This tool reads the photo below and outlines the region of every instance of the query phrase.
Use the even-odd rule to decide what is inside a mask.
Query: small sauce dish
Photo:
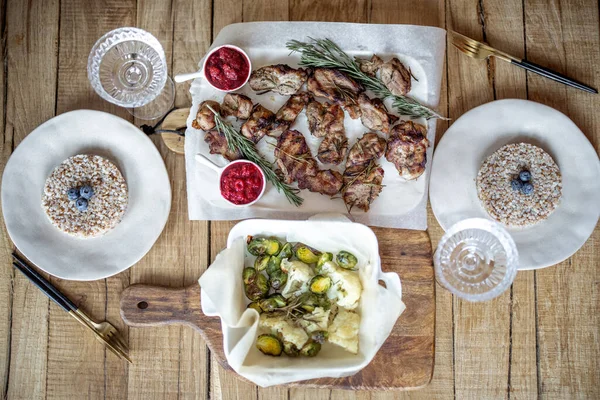
[[[206,56],[201,70],[196,72],[175,75],[174,80],[178,83],[197,78],[203,78],[214,88],[223,92],[232,92],[239,89],[245,85],[248,81],[252,71],[252,67],[250,59],[244,50],[234,45],[226,44],[212,49]]]
[[[203,68],[204,77],[211,86],[220,91],[227,92],[231,92],[237,90],[242,87],[248,82],[252,69],[250,60],[246,53],[239,47],[231,45],[224,45],[215,48],[209,52],[204,61]]]
[[[247,207],[257,202],[262,196],[266,188],[266,178],[264,173],[258,165],[253,162],[246,160],[234,160],[224,167],[219,167],[207,158],[200,154],[196,154],[195,158],[197,162],[209,168],[218,174],[220,194],[225,201],[235,207]]]

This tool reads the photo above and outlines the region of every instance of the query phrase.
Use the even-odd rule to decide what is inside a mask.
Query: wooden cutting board
[[[435,288],[430,239],[426,232],[380,228],[372,228],[379,241],[382,270],[398,273],[402,282],[403,300],[407,308],[397,322],[390,336],[370,364],[355,375],[344,378],[323,378],[293,383],[286,386],[362,390],[409,390],[421,388],[429,383],[432,377],[434,361],[435,299]],[[176,323],[189,325],[200,333],[219,362],[225,369],[233,372],[227,363],[223,349],[220,319],[216,317],[207,317],[202,313],[199,284],[177,289],[138,284],[131,286],[124,291],[121,298],[121,316],[128,325],[135,327],[157,326]]]

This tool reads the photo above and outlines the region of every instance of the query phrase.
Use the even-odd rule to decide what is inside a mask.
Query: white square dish
[[[388,336],[405,307],[401,300],[401,284],[397,273],[382,273],[377,239],[371,229],[361,224],[353,223],[344,217],[319,216],[307,221],[261,220],[246,220],[236,225],[229,234],[227,247],[200,279],[203,312],[209,316],[220,316],[222,325],[225,355],[229,364],[239,374],[261,386],[267,386],[323,377],[344,377],[358,372],[370,362]],[[358,311],[361,316],[359,332],[359,353],[354,355],[330,344],[324,345],[322,351],[314,358],[269,357],[262,354],[255,347],[258,326],[258,312],[246,308],[249,301],[244,294],[241,270],[253,262],[253,257],[247,254],[245,242],[247,235],[273,236],[291,242],[301,242],[318,249],[335,253],[345,249],[356,255],[359,261],[358,268],[363,291]],[[379,284],[381,279],[387,287]]]
[[[368,58],[374,53],[386,59],[397,57],[408,66],[418,80],[414,80],[410,96],[431,107],[436,107],[439,100],[445,45],[445,31],[438,28],[403,25],[380,25],[337,23],[273,22],[231,24],[221,31],[211,48],[230,43],[243,48],[251,59],[254,68],[281,63],[296,67],[299,60],[299,54],[290,54],[285,45],[288,40],[306,40],[310,37],[331,39],[350,55]],[[193,157],[199,152],[221,166],[227,162],[221,155],[210,155],[208,146],[204,141],[204,133],[191,127],[200,103],[206,100],[223,101],[224,94],[202,79],[195,79],[190,90],[193,102],[188,119],[186,135],[186,164],[189,212],[190,219],[211,220],[233,220],[259,217],[268,218],[305,219],[314,214],[322,212],[347,213],[346,206],[341,198],[333,199],[304,189],[300,194],[305,200],[303,205],[298,208],[288,203],[285,197],[269,184],[263,197],[252,207],[235,209],[229,206],[220,196],[217,178],[212,172],[196,164]],[[435,119],[416,121],[427,126],[430,145],[427,151],[428,162],[425,173],[415,181],[406,181],[401,178],[393,165],[382,157],[379,161],[385,173],[383,181],[384,188],[367,213],[354,209],[351,216],[358,222],[369,225],[426,230],[426,217],[427,186],[436,125]],[[281,96],[270,92],[259,96],[246,85],[237,93],[242,93],[274,112],[286,101],[288,96]],[[368,130],[360,122],[346,115],[344,123],[350,147]],[[306,117],[303,111],[291,128],[303,132],[312,154],[316,156],[319,140],[310,135]],[[257,149],[269,161],[273,162],[273,138],[264,137],[258,144]],[[343,172],[343,167],[319,164],[320,168],[332,168]],[[386,101],[389,111],[397,115]]]

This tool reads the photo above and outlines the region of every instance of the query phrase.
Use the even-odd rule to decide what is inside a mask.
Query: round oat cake
[[[558,167],[550,155],[540,148],[530,144],[521,143],[517,144],[510,144],[502,147],[486,159],[479,170],[476,183],[478,196],[484,208],[494,219],[508,226],[521,227],[535,224],[547,218],[558,206],[561,195],[561,175]],[[519,173],[525,169],[531,173],[530,183],[534,186],[533,194],[525,194],[511,187],[511,180],[519,178]]]
[[[65,233],[83,238],[88,238],[101,235],[113,228],[120,222],[127,206],[128,200],[128,192],[126,183],[121,173],[113,163],[102,157],[95,155],[77,155],[67,159],[54,169],[46,181],[42,201],[42,206],[53,225]],[[88,201],[87,211],[78,211],[74,200],[69,200],[67,193],[71,188],[78,188],[86,184],[93,188],[94,194]]]

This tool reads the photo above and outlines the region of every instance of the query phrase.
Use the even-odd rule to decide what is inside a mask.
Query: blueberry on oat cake
[[[550,155],[540,148],[531,144],[519,143],[504,146],[488,157],[483,163],[478,173],[476,183],[478,196],[484,208],[492,218],[508,226],[519,227],[530,226],[546,219],[557,207],[561,197],[562,183],[559,168]]]
[[[124,178],[116,166],[105,158],[95,155],[77,155],[67,159],[54,169],[46,181],[42,198],[42,206],[52,224],[65,233],[82,238],[88,238],[101,235],[113,228],[121,221],[127,207],[128,199],[128,191]]]

